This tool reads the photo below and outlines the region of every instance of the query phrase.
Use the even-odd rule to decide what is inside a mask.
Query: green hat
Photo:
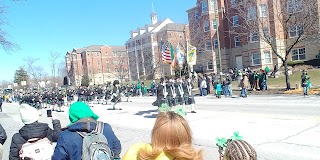
[[[91,118],[95,120],[97,120],[99,117],[94,113],[92,111],[89,106],[85,103],[81,102],[76,102],[72,104],[69,109],[69,119],[71,123],[70,125],[76,122],[80,119],[85,118]]]

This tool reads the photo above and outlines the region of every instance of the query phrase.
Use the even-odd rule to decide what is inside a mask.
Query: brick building
[[[222,69],[251,67],[252,68],[263,68],[268,65],[271,66],[275,64],[282,64],[282,61],[277,57],[276,53],[283,56],[288,52],[288,61],[301,61],[314,59],[319,57],[320,53],[320,42],[319,29],[320,23],[319,16],[320,4],[319,0],[312,0],[308,1],[300,0],[288,0],[284,1],[276,0],[257,0],[259,1],[227,0],[220,1],[214,0],[196,0],[196,6],[186,11],[188,14],[191,42],[191,44],[197,47],[198,51],[198,56],[196,70],[206,72],[216,72],[219,66],[218,53],[218,41],[220,45],[222,64]],[[298,22],[293,20],[285,21],[291,16],[295,16]],[[307,23],[314,21],[312,25]],[[297,39],[300,43],[294,43]],[[307,16],[309,14],[313,17]],[[304,19],[310,20],[308,22]]]
[[[121,80],[128,79],[128,61],[126,53],[126,48],[123,46],[117,46],[95,45],[77,49],[75,48],[70,52],[68,51],[65,56],[66,60],[66,65],[69,77],[72,84],[76,86],[81,86],[81,81],[84,76],[88,76],[90,81],[90,85],[99,84],[104,84],[108,82],[112,81],[116,79]]]
[[[143,79],[151,79],[155,78],[157,79],[163,76],[172,75],[173,71],[169,65],[162,63],[161,58],[161,40],[169,45],[170,42],[174,47],[180,42],[185,41],[187,33],[184,31],[188,31],[187,26],[183,24],[175,24],[168,18],[162,21],[158,21],[156,13],[152,12],[150,16],[151,18],[151,23],[137,29],[131,31],[131,36],[129,40],[127,40],[126,45],[129,62],[129,75],[132,80]]]

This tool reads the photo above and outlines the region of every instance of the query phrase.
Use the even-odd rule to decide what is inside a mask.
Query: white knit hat
[[[31,105],[25,104],[21,104],[19,110],[22,122],[25,124],[30,124],[35,122],[38,121],[39,117],[39,114],[36,108],[29,106]]]

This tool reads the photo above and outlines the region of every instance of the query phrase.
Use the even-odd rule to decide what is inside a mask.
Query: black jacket
[[[5,142],[7,138],[6,132],[5,131],[1,124],[0,125],[0,143],[3,145]]]
[[[48,125],[49,124],[43,123],[35,122],[31,124],[28,124],[22,127],[19,131],[19,133],[14,134],[12,138],[12,142],[11,142],[9,159],[12,160],[19,160],[19,152],[23,144],[27,142],[27,140],[34,138],[47,138],[51,141],[53,142],[57,142],[59,135],[61,131],[61,125],[59,120],[53,120],[53,126],[54,130],[51,129]]]

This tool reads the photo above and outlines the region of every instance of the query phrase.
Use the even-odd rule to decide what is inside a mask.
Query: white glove
[[[173,98],[174,98],[178,95],[175,94],[173,94]]]
[[[164,95],[164,97],[167,97],[168,93],[169,92],[165,92]]]

